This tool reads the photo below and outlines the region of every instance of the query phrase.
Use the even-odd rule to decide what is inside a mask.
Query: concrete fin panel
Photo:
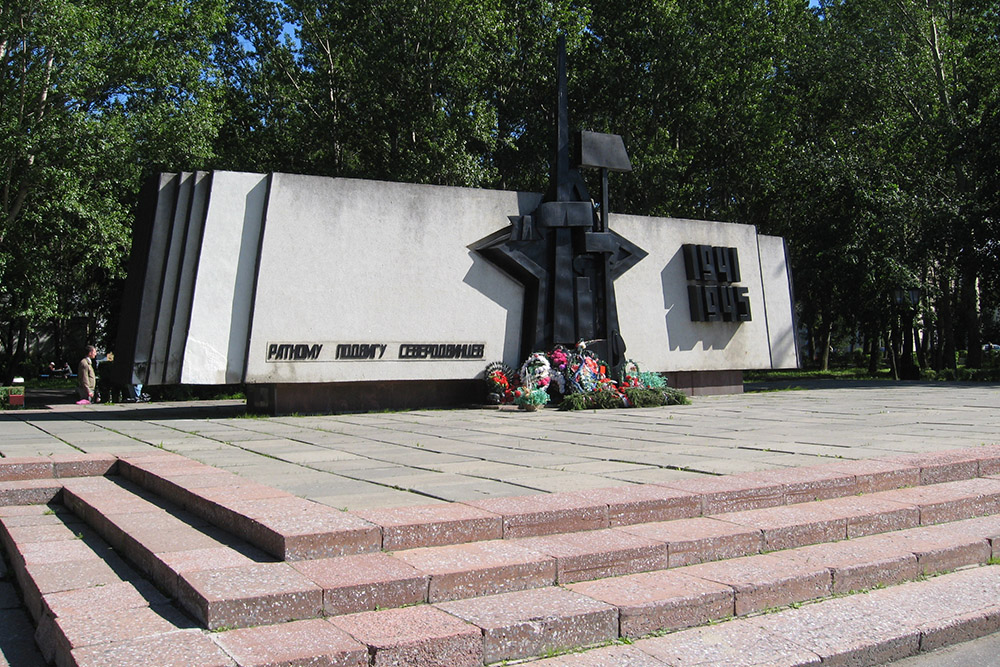
[[[249,328],[249,320],[253,297],[253,283],[259,250],[261,227],[267,201],[268,177],[262,174],[226,172],[213,172],[202,232],[198,263],[190,307],[190,320],[183,349],[183,364],[179,381],[188,384],[224,384],[241,382]]]
[[[768,329],[768,338],[771,360],[771,367],[777,369],[798,367],[799,361],[794,311],[790,265],[785,239],[779,237],[758,235],[758,244],[762,285],[764,289],[764,299]]]
[[[195,172],[194,183],[187,226],[183,255],[178,279],[172,324],[170,333],[164,382],[168,384],[180,384],[184,350],[190,321],[192,300],[197,271],[209,191],[211,187],[212,175],[208,172]]]
[[[158,200],[163,183],[167,182],[165,175],[150,179],[143,185],[139,198],[139,205],[133,229],[131,251],[123,288],[122,306],[117,339],[114,350],[118,362],[113,366],[114,372],[113,381],[123,385],[133,383],[132,373],[136,352],[139,318],[152,236],[152,232]]]
[[[194,174],[184,171],[180,176],[165,260],[154,328],[153,344],[149,362],[149,372],[147,384],[152,385],[164,384],[170,335],[174,316],[179,274],[185,246],[185,237],[188,225],[191,201],[194,187]]]
[[[179,174],[163,174],[160,178],[159,192],[151,227],[151,236],[137,322],[137,333],[135,339],[135,349],[132,366],[133,381],[147,385],[151,377],[149,371],[154,343],[154,339],[163,281],[163,275],[169,249],[180,179]]]

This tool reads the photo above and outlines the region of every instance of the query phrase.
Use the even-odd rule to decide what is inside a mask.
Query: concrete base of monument
[[[743,372],[739,370],[723,370],[719,371],[679,371],[666,373],[669,386],[683,391],[690,396],[716,395],[723,394],[735,394],[743,392]]]
[[[247,410],[252,413],[270,415],[302,413],[315,414],[432,408],[454,408],[486,404],[486,386],[482,380],[429,380],[425,381],[371,381],[324,383],[288,383],[250,384],[246,386]],[[679,389],[691,396],[743,393],[743,371],[679,371],[667,373],[669,386]]]
[[[319,414],[343,412],[359,412],[449,407],[464,407],[483,404],[486,399],[486,384],[481,380],[431,380],[427,381],[370,381],[323,383],[248,384],[246,388],[247,406],[249,412],[271,415],[299,413]]]

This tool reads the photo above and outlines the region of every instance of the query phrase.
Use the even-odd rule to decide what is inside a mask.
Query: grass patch
[[[744,382],[753,382],[783,381],[796,380],[819,380],[826,379],[849,380],[892,380],[891,370],[883,369],[877,372],[875,376],[869,375],[866,368],[858,367],[843,367],[826,370],[813,369],[753,370],[744,371]]]

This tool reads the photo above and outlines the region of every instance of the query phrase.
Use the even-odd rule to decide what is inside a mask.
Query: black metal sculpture
[[[571,346],[582,340],[614,369],[624,361],[625,344],[620,334],[613,282],[647,255],[645,251],[608,228],[608,175],[610,171],[632,171],[621,136],[580,131],[577,136],[576,166],[570,165],[570,137],[568,115],[565,38],[560,36],[558,48],[558,99],[556,119],[556,156],[551,168],[550,187],[542,202],[531,214],[511,217],[512,226],[476,243],[473,248],[524,285],[525,299],[522,331],[521,358],[527,358],[533,351],[547,350],[558,344]],[[602,193],[599,212],[589,194],[578,167],[601,169]]]

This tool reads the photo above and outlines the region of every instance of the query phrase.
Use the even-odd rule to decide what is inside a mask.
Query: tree
[[[219,122],[214,110],[216,84],[210,75],[211,35],[222,26],[223,3],[182,0],[148,3],[137,0],[26,0],[0,6],[0,305],[0,379],[7,379],[24,359],[29,335],[41,321],[83,316],[89,321],[88,338],[97,334],[96,321],[107,316],[108,289],[121,274],[123,257],[129,246],[129,227],[142,175],[162,168],[193,167],[208,157]]]

